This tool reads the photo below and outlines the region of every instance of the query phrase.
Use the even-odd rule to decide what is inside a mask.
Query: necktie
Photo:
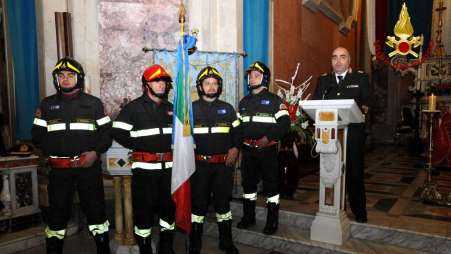
[[[339,75],[338,77],[337,75],[338,81],[338,85],[342,85],[341,84],[343,81],[343,76]]]

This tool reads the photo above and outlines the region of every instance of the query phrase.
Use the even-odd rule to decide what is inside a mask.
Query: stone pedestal
[[[109,150],[102,156],[103,165],[108,174],[112,175],[114,180],[115,206],[115,232],[114,237],[115,249],[121,252],[116,253],[135,253],[133,252],[126,252],[126,250],[132,249],[135,243],[133,225],[133,219],[132,196],[131,187],[132,175],[128,158],[129,150],[121,146],[118,143],[114,142]]]
[[[339,216],[332,216],[324,213],[318,212],[313,222],[312,223],[310,235],[312,240],[320,241],[338,245],[340,245],[349,238],[349,232],[350,234],[349,225],[349,221],[344,211],[340,211]]]
[[[309,115],[315,119],[315,130],[316,152],[320,154],[320,172],[319,195],[319,209],[312,224],[310,235],[312,240],[341,245],[349,238],[349,223],[344,210],[345,197],[346,161],[347,127],[349,123],[360,123],[364,121],[363,115],[354,100],[312,100],[314,101],[301,102],[301,106]]]

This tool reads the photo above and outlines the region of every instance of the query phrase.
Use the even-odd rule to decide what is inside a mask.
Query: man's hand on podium
[[[361,109],[362,109],[363,116],[364,120],[365,123],[366,120],[366,116],[368,113],[369,107],[365,105],[362,105]]]
[[[362,105],[362,113],[366,115],[368,113],[369,107],[365,105]]]

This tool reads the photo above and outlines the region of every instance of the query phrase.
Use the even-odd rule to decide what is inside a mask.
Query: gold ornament
[[[412,50],[418,47],[423,44],[423,36],[412,36],[414,32],[413,26],[410,21],[410,18],[407,7],[405,3],[403,3],[402,7],[397,23],[395,24],[394,31],[395,36],[387,36],[386,44],[395,50],[391,51],[387,56],[392,57],[395,55],[405,56],[410,54],[417,58],[419,54]]]

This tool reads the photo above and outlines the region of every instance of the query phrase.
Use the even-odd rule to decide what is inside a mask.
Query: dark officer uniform
[[[357,220],[362,222],[367,221],[365,188],[364,183],[364,152],[365,138],[364,123],[353,123],[348,126],[348,132],[347,143],[346,184],[348,196],[352,212],[353,212]],[[337,79],[335,73],[324,74],[319,78],[318,85],[315,91],[314,98],[318,100],[325,99],[354,99],[359,106],[368,105],[368,96],[369,82],[368,75],[360,71],[352,72],[348,71],[342,82],[337,83]]]
[[[80,168],[83,159],[82,152],[94,151],[99,155],[107,150],[111,144],[111,139],[109,133],[111,126],[110,118],[104,114],[103,105],[99,99],[81,91],[70,97],[63,96],[60,90],[57,94],[44,98],[36,112],[32,132],[33,143],[43,151],[44,155],[48,156],[50,167],[48,191],[50,207],[48,219],[48,225],[46,229],[47,253],[61,253],[67,223],[70,218],[74,192],[77,187],[81,205],[86,215],[89,229],[95,237],[98,248],[98,253],[109,253],[108,238],[108,221],[106,220],[103,185],[100,163],[98,159],[90,168]],[[63,70],[78,71],[78,82],[75,88],[82,90],[84,73],[80,64],[72,59],[64,58],[58,61],[53,74],[56,80],[56,74]],[[57,81],[55,85],[59,91]],[[68,69],[69,64],[72,69]]]
[[[247,228],[255,224],[255,204],[257,197],[257,187],[260,177],[263,181],[264,192],[267,196],[267,205],[268,211],[266,225],[263,232],[267,234],[272,234],[277,230],[279,205],[279,176],[277,156],[277,146],[280,139],[286,134],[289,129],[290,123],[288,112],[281,99],[276,95],[270,92],[266,88],[257,94],[250,93],[241,100],[239,104],[238,112],[241,123],[241,130],[243,138],[241,169],[242,176],[243,196],[243,208],[244,214],[242,220],[236,225],[240,228]],[[261,71],[264,75],[262,83],[267,87],[269,86],[269,69],[260,62],[256,62],[248,69],[248,73],[253,70]],[[259,147],[257,140],[265,136],[267,137],[270,143],[264,147]]]
[[[155,215],[158,215],[161,231],[160,236],[159,253],[172,253],[173,234],[175,227],[175,205],[172,199],[171,190],[172,152],[171,148],[172,138],[172,119],[173,105],[164,98],[159,104],[148,97],[147,93],[127,104],[121,111],[113,123],[112,133],[115,140],[123,146],[133,151],[131,155],[132,181],[132,199],[135,226],[134,230],[140,249],[140,253],[151,253],[151,231]],[[161,66],[155,65],[146,70],[143,76],[147,77],[147,81],[169,77]]]

